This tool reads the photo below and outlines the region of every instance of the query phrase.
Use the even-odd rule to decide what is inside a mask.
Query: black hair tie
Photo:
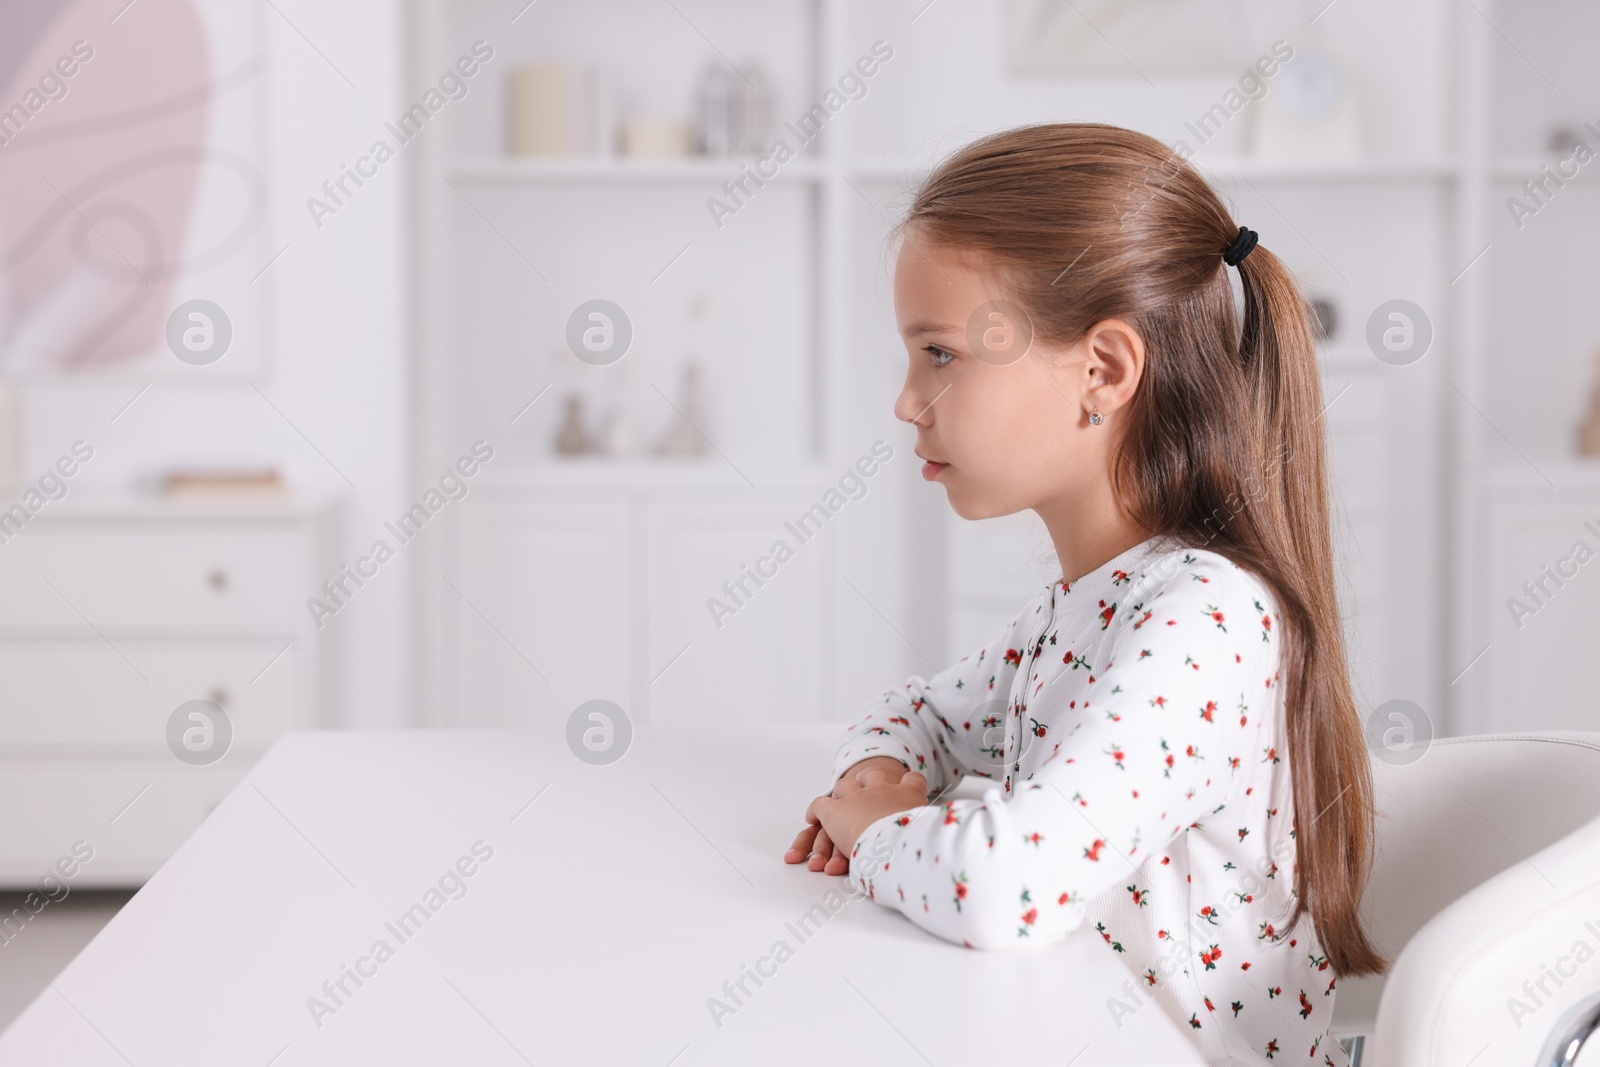
[[[1224,261],[1227,265],[1236,267],[1256,246],[1258,241],[1258,233],[1246,227],[1240,226],[1237,238],[1222,254]]]

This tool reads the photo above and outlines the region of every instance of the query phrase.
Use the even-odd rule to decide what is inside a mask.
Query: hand
[[[808,806],[806,817],[809,825],[800,831],[784,858],[785,862],[792,864],[808,860],[808,870],[842,876],[848,869],[847,852],[835,853],[833,841]],[[836,799],[848,796],[861,788],[860,775],[868,769],[877,769],[889,783],[897,783],[908,771],[907,765],[892,757],[870,757],[854,764],[844,772],[836,783],[831,796]]]
[[[834,857],[827,867],[843,869],[829,870],[825,873],[843,873],[848,870],[848,858],[864,830],[879,818],[928,804],[928,782],[920,772],[908,772],[896,783],[891,783],[885,773],[877,769],[865,769],[857,774],[858,787],[843,797],[817,797],[808,808],[805,818],[819,823],[833,845]]]

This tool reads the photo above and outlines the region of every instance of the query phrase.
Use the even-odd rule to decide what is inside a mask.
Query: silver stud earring
[[[1089,412],[1088,417],[1091,424],[1096,426],[1101,425],[1104,420],[1102,413],[1096,407]]]

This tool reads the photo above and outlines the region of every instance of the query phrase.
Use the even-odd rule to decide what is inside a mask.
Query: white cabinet
[[[483,487],[462,505],[448,556],[457,572],[445,571],[441,636],[446,655],[443,720],[447,725],[560,727],[579,703],[599,697],[617,702],[634,721],[702,727],[725,714],[731,692],[750,694],[739,714],[748,721],[816,721],[832,695],[832,603],[829,595],[841,525],[858,518],[845,506],[803,541],[793,527],[797,517],[815,504],[826,486],[799,476],[764,484],[760,490],[694,463],[687,478],[651,469],[601,470],[598,485],[556,476],[540,487]],[[793,551],[781,563],[768,557],[780,539]],[[707,607],[713,598],[728,606],[731,615]],[[747,571],[769,572],[759,586]]]
[[[148,879],[282,731],[323,724],[338,628],[316,629],[305,603],[338,568],[328,555],[331,504],[320,504],[68,500],[52,503],[0,546],[0,811],[0,885],[31,884],[78,839],[95,850],[74,881],[77,885],[137,885]],[[180,704],[207,699],[224,710],[232,729],[231,743],[222,758],[204,766],[181,761],[168,746],[168,722]]]
[[[1488,559],[1480,589],[1483,629],[1478,658],[1457,684],[1473,697],[1473,731],[1593,730],[1600,724],[1600,661],[1594,656],[1600,633],[1600,485],[1556,494],[1544,487],[1492,485],[1488,505]],[[1556,478],[1571,473],[1571,468],[1550,468]]]

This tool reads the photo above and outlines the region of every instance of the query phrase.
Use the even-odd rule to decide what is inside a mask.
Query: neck
[[[1090,490],[1067,499],[1056,499],[1033,508],[1045,523],[1051,537],[1061,570],[1061,579],[1071,583],[1092,572],[1120,554],[1148,539],[1154,533],[1134,523],[1117,505],[1108,482],[1102,482]]]

